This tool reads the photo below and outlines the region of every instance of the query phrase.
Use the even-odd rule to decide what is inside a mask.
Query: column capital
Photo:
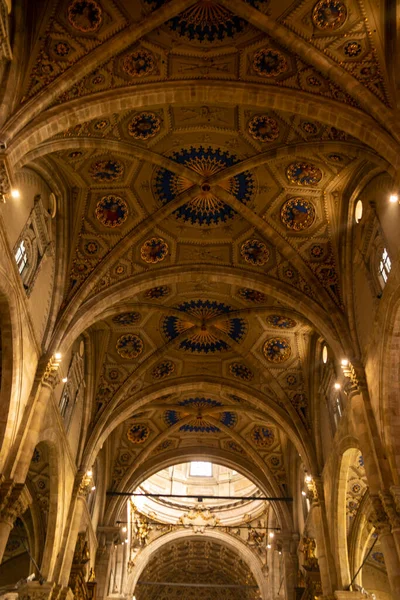
[[[378,534],[385,534],[390,533],[390,522],[383,503],[381,498],[377,495],[370,495],[369,499],[371,508],[371,514],[369,519],[370,523],[374,526]]]
[[[381,492],[379,494],[383,506],[390,523],[392,529],[400,529],[400,513],[399,513],[392,494]]]
[[[24,584],[18,589],[18,596],[20,600],[50,600],[51,597],[56,586],[54,582],[45,582],[41,584],[37,581],[32,581]]]
[[[3,481],[3,482],[0,486],[0,521],[6,522],[12,527],[17,517],[21,516],[26,510],[32,499],[25,485],[26,484],[15,483],[13,480]]]
[[[43,385],[45,385],[53,390],[60,382],[61,378],[60,377],[60,362],[53,357],[51,357],[46,366],[41,380]]]

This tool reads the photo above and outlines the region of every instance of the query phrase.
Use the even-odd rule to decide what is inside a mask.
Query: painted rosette
[[[290,198],[282,207],[281,212],[281,221],[287,228],[296,231],[301,231],[309,228],[313,223],[315,219],[315,210],[314,206],[311,202],[300,197]]]

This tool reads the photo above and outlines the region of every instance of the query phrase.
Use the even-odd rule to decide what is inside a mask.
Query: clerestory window
[[[21,274],[22,274],[28,263],[28,258],[24,240],[22,240],[19,245],[15,254],[15,258],[20,275]]]
[[[386,285],[391,268],[391,261],[386,248],[384,248],[379,265],[379,271],[378,275],[382,288]]]
[[[208,462],[198,461],[192,461],[190,464],[190,476],[208,477],[212,477],[212,463]]]

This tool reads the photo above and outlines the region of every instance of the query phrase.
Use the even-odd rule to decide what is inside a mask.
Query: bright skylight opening
[[[208,462],[198,461],[192,461],[190,464],[190,476],[209,477],[213,476],[212,475],[212,463]]]

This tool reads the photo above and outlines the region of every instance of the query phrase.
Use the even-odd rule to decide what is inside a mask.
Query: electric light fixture
[[[11,192],[11,197],[14,199],[19,199],[20,197],[20,191],[17,189],[12,189]]]
[[[341,389],[341,384],[338,382],[337,381],[334,385],[334,388],[337,390]]]
[[[391,193],[389,197],[389,202],[392,203],[399,203],[399,197],[397,193]]]

